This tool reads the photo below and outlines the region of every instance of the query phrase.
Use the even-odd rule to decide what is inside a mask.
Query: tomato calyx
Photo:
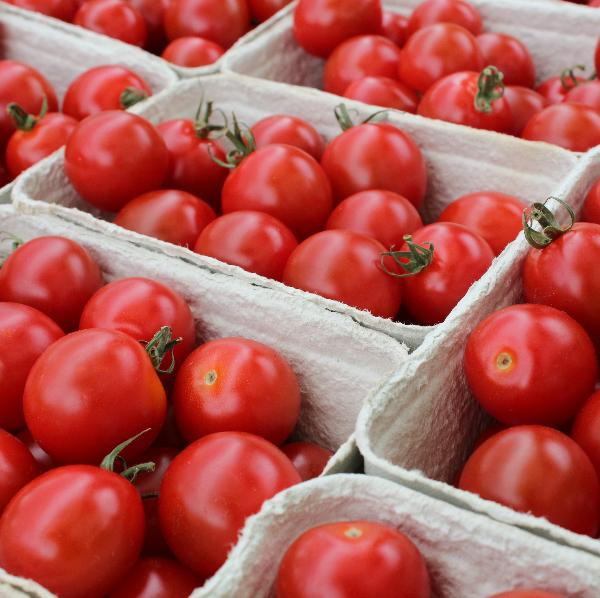
[[[343,102],[334,108],[334,113],[337,121],[342,131],[346,131],[356,126],[351,117],[347,107]],[[383,121],[387,115],[388,110],[381,110],[376,112],[360,123],[361,124],[372,124]]]
[[[550,197],[547,201],[552,199],[558,202],[565,208],[568,213],[570,221],[565,227],[562,227],[553,213],[544,204],[536,202],[524,210],[522,219],[523,223],[525,237],[529,244],[537,249],[542,249],[548,246],[553,241],[567,232],[571,229],[575,221],[575,215],[573,210],[567,202],[555,197]],[[534,222],[540,225],[542,230],[540,231],[533,228]]]
[[[226,128],[225,137],[234,145],[233,149],[229,150],[226,155],[226,161],[222,161],[214,155],[211,148],[209,148],[209,153],[213,161],[224,168],[233,169],[237,167],[246,157],[255,152],[257,148],[255,139],[249,127],[243,124],[241,126],[234,112],[232,114],[233,126],[233,130]]]
[[[563,88],[565,91],[569,91],[574,88],[578,86],[580,83],[575,72],[576,70],[585,71],[586,69],[585,65],[578,64],[570,67],[565,68],[561,73],[559,77]]]
[[[503,97],[504,93],[504,75],[497,67],[490,65],[483,69],[479,76],[477,83],[478,90],[475,95],[474,102],[475,109],[480,112],[489,113],[492,111],[492,103],[497,100]]]
[[[194,129],[197,136],[201,139],[208,139],[214,137],[220,137],[227,134],[228,129],[228,123],[226,115],[222,110],[213,108],[213,102],[209,101],[205,102],[203,97],[200,102],[194,118]],[[218,112],[222,117],[224,122],[220,124],[211,123],[212,115]],[[218,135],[213,135],[213,133],[218,133]]]
[[[403,236],[403,238],[408,247],[408,251],[394,251],[393,245],[388,252],[382,253],[380,257],[380,266],[385,273],[396,278],[403,278],[416,275],[422,271],[430,265],[433,259],[434,253],[434,245],[430,242],[425,242],[422,246],[414,242],[411,234]],[[406,271],[400,274],[390,271],[385,264],[385,257],[393,257],[394,262]]]
[[[148,98],[148,93],[140,89],[133,87],[126,87],[121,94],[119,100],[121,107],[125,110],[131,107],[139,102]]]
[[[144,434],[150,431],[150,427],[139,433],[116,446],[109,454],[105,456],[100,465],[100,468],[114,473],[115,460],[119,459],[123,466],[123,471],[119,474],[132,483],[139,473],[152,472],[155,468],[155,462],[146,462],[129,467],[120,453],[133,442]]]
[[[30,114],[26,111],[18,104],[14,102],[8,104],[6,110],[18,130],[27,131],[31,131],[46,114],[48,110],[48,104],[46,96],[44,95],[41,106],[40,113],[36,116]]]
[[[163,374],[171,374],[174,370],[175,364],[174,347],[183,341],[182,337],[172,339],[172,329],[168,326],[162,326],[153,337],[150,341],[140,341],[144,346],[156,371]],[[160,366],[165,356],[169,351],[171,354],[171,363],[167,369],[161,369]]]

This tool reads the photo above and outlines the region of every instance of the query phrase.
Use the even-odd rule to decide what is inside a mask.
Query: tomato
[[[198,254],[205,255],[272,279],[281,280],[286,262],[298,243],[292,232],[280,221],[267,213],[252,211],[238,211],[222,216],[206,227],[197,239],[194,250]]]
[[[504,90],[504,98],[509,107],[512,117],[512,126],[509,131],[512,135],[520,136],[529,120],[536,114],[550,104],[547,99],[536,91],[525,87],[517,86],[507,86]]]
[[[200,37],[192,36],[178,38],[169,43],[161,54],[162,58],[174,64],[185,67],[199,67],[209,65],[217,61],[224,54],[224,49],[214,42]]]
[[[598,179],[587,194],[584,205],[581,219],[585,222],[595,223],[600,225],[600,179]]]
[[[247,517],[259,511],[264,501],[281,491],[300,482],[300,477],[287,457],[276,447],[262,438],[242,432],[222,432],[199,439],[185,449],[176,457],[167,471],[161,485],[159,500],[159,516],[162,531],[170,547],[181,562],[202,577],[209,577],[225,562],[228,552],[235,543]]]
[[[294,12],[293,32],[298,44],[308,53],[325,58],[345,40],[358,35],[380,34],[382,26],[382,9],[380,0],[300,0]]]
[[[598,374],[598,368],[593,344],[582,327],[564,312],[544,305],[521,304],[508,307],[493,313],[475,327],[466,344],[464,362],[467,381],[475,397],[490,414],[504,424],[540,424],[558,426],[570,421],[593,390]]]
[[[164,17],[164,24],[167,35],[170,40],[188,36],[199,36],[214,42],[227,49],[250,29],[250,15],[246,0],[171,0]]]
[[[547,99],[550,104],[557,104],[563,102],[568,92],[579,84],[588,81],[583,77],[575,76],[574,69],[566,69],[561,75],[552,77],[541,83],[535,90]]]
[[[35,363],[28,377],[23,398],[23,405],[26,423],[36,441],[55,461],[63,463],[98,463],[116,445],[148,428],[151,429],[125,450],[126,457],[135,457],[145,450],[157,436],[165,419],[166,405],[165,392],[149,357],[139,342],[124,334],[113,330],[89,329],[70,334],[51,345]]]
[[[325,64],[324,73],[324,90],[339,95],[343,94],[350,84],[367,76],[376,76],[392,78],[396,78],[400,51],[392,41],[380,35],[362,35],[347,40],[338,46],[330,55]]]
[[[483,498],[494,501],[519,511],[546,518],[551,522],[575,532],[593,536],[597,535],[600,518],[600,485],[592,464],[581,448],[567,436],[551,428],[533,425],[512,427],[495,435],[480,446],[467,460],[459,482],[459,488],[478,494]]]
[[[440,215],[437,220],[461,224],[485,239],[493,250],[495,255],[499,255],[509,243],[515,239],[523,227],[522,220],[524,205],[517,197],[494,191],[482,191],[465,195],[451,202]]]
[[[25,428],[20,432],[16,436],[28,449],[36,462],[39,472],[44,472],[54,467],[54,463],[50,456],[39,446],[28,430]]]
[[[107,110],[119,110],[129,108],[133,103],[153,94],[152,90],[145,80],[131,70],[119,65],[108,65],[95,67],[87,70],[74,79],[67,89],[64,97],[62,111],[76,119],[81,120],[90,115]]]
[[[574,103],[578,103],[587,105],[598,110],[600,109],[600,81],[596,80],[592,80],[578,85],[569,91],[568,92],[565,97],[565,102]]]
[[[164,25],[164,16],[167,8],[171,0],[126,0],[129,4],[139,11],[143,17],[146,24],[147,32],[147,37],[146,48],[157,53],[166,45],[167,41]]]
[[[313,235],[300,244],[291,255],[284,270],[283,282],[287,285],[335,300],[360,309],[369,311],[376,316],[386,318],[395,317],[400,307],[402,299],[402,289],[400,281],[390,276],[380,267],[381,255],[387,250],[380,242],[365,235],[347,230],[328,230]],[[388,266],[392,270],[394,266],[390,258]]]
[[[24,421],[22,409],[22,397],[26,379],[33,364],[49,345],[63,336],[62,330],[49,318],[41,312],[25,305],[7,302],[0,302],[0,337],[3,341],[0,345],[0,386],[2,390],[2,399],[0,403],[0,427],[9,430],[16,430],[24,426]]]
[[[409,36],[408,29],[408,19],[406,16],[386,10],[383,12],[382,29],[383,29],[382,34],[396,44],[400,48],[404,45]]]
[[[482,19],[477,9],[469,3],[463,0],[425,0],[414,10],[409,19],[408,28],[409,35],[420,29],[432,24],[444,22],[447,23],[454,23],[463,27],[471,32],[472,34],[477,35],[482,32]]]
[[[520,590],[516,590],[505,592],[500,593],[490,597],[491,598],[568,598],[564,594],[560,594],[541,590],[529,589],[522,589]]]
[[[113,589],[107,598],[188,598],[194,589],[202,585],[202,581],[188,570],[173,560],[161,558],[146,558],[138,561],[121,582]]]
[[[600,73],[600,39],[599,39],[596,46],[594,58],[595,68],[596,73]]]
[[[375,189],[392,191],[407,198],[418,208],[424,199],[427,184],[425,160],[419,148],[410,136],[393,125],[385,123],[372,124],[368,123],[349,128],[330,142],[326,148],[321,164],[331,183],[335,203],[361,191]]]
[[[176,423],[174,410],[172,402],[168,406],[165,422],[161,431],[154,444],[158,447],[171,447],[179,449],[183,448],[187,444],[181,435]]]
[[[139,116],[123,112],[110,110],[93,115],[81,122],[72,134],[67,144],[65,152],[65,171],[72,185],[88,202],[101,209],[115,211],[121,209],[128,201],[137,196],[160,187],[167,174],[169,156],[164,142],[154,126]]]
[[[361,598],[403,596],[414,598],[429,598],[431,594],[429,577],[425,561],[418,549],[408,537],[391,526],[372,521],[346,521],[320,525],[301,534],[286,551],[279,567],[276,583],[276,598],[307,598],[315,596],[334,596],[338,598]]]
[[[130,44],[141,47],[145,45],[148,35],[146,23],[141,13],[130,4],[122,0],[87,0],[77,11],[73,20],[74,24],[117,39]]]
[[[65,332],[77,329],[80,315],[86,302],[103,284],[102,276],[99,267],[83,247],[64,237],[49,236],[34,239],[18,247],[6,260],[0,269],[0,301],[9,301],[28,305],[44,313],[57,323]]]
[[[343,200],[332,212],[327,222],[326,229],[343,229],[365,234],[382,243],[384,247],[388,249],[403,242],[404,235],[409,234],[423,226],[421,218],[415,207],[404,197],[393,192],[376,190],[370,190],[357,193]]]
[[[292,442],[281,447],[282,452],[288,457],[304,481],[318,477],[323,471],[327,463],[333,455],[332,452],[313,443],[307,442]]]
[[[584,451],[590,459],[596,470],[599,477],[600,474],[600,390],[590,396],[576,416],[571,432],[571,436]]]
[[[14,5],[20,8],[37,12],[68,22],[72,21],[77,9],[77,4],[76,0],[5,0],[10,4]]]
[[[15,494],[30,481],[39,475],[40,471],[33,456],[25,445],[19,439],[0,428],[0,515]]]
[[[241,210],[253,210],[265,212],[277,218],[293,232],[299,240],[323,229],[332,207],[331,186],[323,169],[314,158],[299,148],[283,144],[273,144],[257,150],[249,155],[228,175],[223,188],[221,199],[223,214]]]
[[[438,222],[424,227],[414,232],[412,236],[413,242],[421,246],[431,243],[434,249],[431,263],[425,269],[414,275],[403,279],[403,301],[407,311],[418,323],[425,325],[433,325],[444,321],[469,288],[486,272],[494,258],[494,254],[488,243],[479,235],[459,224],[448,222]],[[406,242],[399,251],[408,251],[409,247]]]
[[[126,204],[118,213],[113,222],[125,228],[178,245],[192,247],[203,229],[217,217],[214,210],[205,202],[191,194],[184,191],[172,190],[159,190],[146,193],[135,198]]]
[[[254,20],[260,23],[266,21],[273,15],[291,2],[291,0],[248,0],[249,9]]]
[[[477,43],[481,52],[486,65],[494,65],[504,74],[504,84],[509,85],[517,85],[532,88],[535,83],[535,68],[532,57],[524,44],[512,36],[500,33],[484,33],[477,36]]]
[[[411,113],[415,113],[417,109],[418,101],[416,93],[405,85],[393,79],[385,77],[365,77],[355,81],[349,85],[343,93],[344,97],[360,101],[367,103],[400,110]]]
[[[114,473],[90,465],[71,465],[46,472],[21,489],[8,505],[0,521],[0,566],[11,574],[32,579],[63,598],[100,598],[108,593],[137,560],[143,542],[144,518],[142,503],[135,488],[124,478]]]
[[[321,159],[325,145],[322,137],[311,123],[292,115],[279,114],[267,117],[258,121],[252,126],[251,131],[257,148],[260,149],[268,145],[277,144],[284,144],[291,145],[303,150],[317,160]]]

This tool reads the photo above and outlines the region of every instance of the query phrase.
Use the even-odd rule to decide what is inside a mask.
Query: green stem
[[[44,95],[42,100],[42,104],[40,112],[37,116],[32,115],[28,113],[18,104],[13,102],[8,104],[6,110],[18,130],[27,131],[31,131],[46,114],[48,109],[48,104],[46,96]]]
[[[560,80],[564,90],[568,91],[574,88],[579,85],[579,81],[575,72],[577,70],[584,72],[586,69],[585,65],[579,64],[578,65],[574,65],[563,70],[560,75]]]
[[[337,121],[342,131],[346,131],[355,126],[347,106],[343,103],[342,103],[334,107],[334,113]],[[389,112],[388,110],[381,110],[376,112],[360,123],[362,124],[375,123],[383,121]]]
[[[502,72],[494,66],[491,65],[484,68],[479,76],[477,84],[478,90],[474,99],[474,106],[477,111],[489,114],[492,110],[492,103],[496,100],[502,98],[504,94],[504,76]]]
[[[131,468],[128,469],[125,461],[120,453],[132,443],[144,434],[150,431],[152,428],[147,428],[139,433],[116,446],[109,454],[105,456],[100,465],[102,469],[113,472],[115,461],[118,459],[124,464],[125,470],[122,475]],[[154,470],[154,463],[150,464],[141,464],[144,465],[152,465],[152,468],[146,470],[150,471]]]
[[[389,252],[382,253],[380,257],[380,264],[382,269],[389,275],[398,278],[403,278],[415,275],[422,271],[430,265],[433,259],[434,253],[434,245],[429,242],[419,245],[414,242],[411,235],[405,235],[404,240],[408,247],[408,251],[394,251],[392,246]],[[401,274],[390,271],[385,264],[385,257],[392,257],[396,264],[406,271]]]
[[[129,481],[133,483],[135,480],[138,474],[143,473],[151,472],[155,470],[155,462],[147,462],[132,466],[124,470],[121,475]]]
[[[168,326],[162,326],[150,341],[140,341],[145,345],[145,349],[148,354],[155,369],[158,373],[171,374],[174,370],[175,364],[174,349],[176,345],[184,340],[180,337],[172,339],[172,329]],[[171,352],[171,364],[165,371],[159,368],[168,352]]]
[[[214,137],[213,133],[218,133],[217,137],[221,137],[227,134],[228,128],[228,121],[224,112],[221,109],[215,110],[212,101],[205,102],[202,96],[197,109],[194,120],[194,129],[198,137],[202,139],[207,139],[212,136]],[[210,123],[214,113],[220,114],[223,119],[223,124],[218,124]]]
[[[140,89],[133,87],[128,87],[120,94],[120,104],[122,108],[126,110],[139,102],[144,100],[148,98],[148,93]]]
[[[575,215],[573,210],[567,202],[555,197],[549,197],[546,201],[552,199],[558,202],[565,208],[568,213],[570,220],[569,224],[565,227],[561,227],[555,215],[542,203],[533,203],[532,206],[524,210],[522,219],[525,237],[529,244],[535,248],[542,249],[567,232],[571,229],[575,221]],[[538,223],[542,229],[541,231],[534,230],[532,226],[534,222]]]

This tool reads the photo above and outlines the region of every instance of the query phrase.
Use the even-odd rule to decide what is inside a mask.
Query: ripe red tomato
[[[409,35],[411,35],[416,31],[429,25],[442,22],[449,23],[454,23],[463,27],[471,32],[472,34],[477,35],[482,32],[482,19],[477,9],[469,3],[463,0],[425,0],[414,10],[409,19],[408,28]]]
[[[409,36],[408,29],[408,17],[400,14],[389,11],[383,11],[382,30],[382,34],[396,44],[400,48],[402,48]]]
[[[515,239],[523,227],[522,220],[524,205],[520,200],[513,196],[493,191],[482,191],[465,195],[453,201],[438,217],[438,221],[452,222],[461,224],[485,239],[493,250],[495,255],[499,255],[509,243]]]
[[[291,2],[291,0],[248,0],[248,2],[251,14],[254,20],[260,23],[265,21],[285,6]]]
[[[128,201],[137,196],[160,187],[166,177],[169,161],[167,149],[156,128],[147,121],[136,115],[124,112],[110,110],[93,115],[81,122],[72,134],[67,144],[65,154],[65,171],[72,185],[86,200],[95,206],[105,210],[116,211],[122,208]]]
[[[0,521],[0,566],[11,574],[35,580],[48,590],[66,598],[100,598],[108,593],[137,560],[143,542],[144,526],[144,515],[141,501],[135,488],[124,478],[112,472],[88,465],[71,465],[46,472],[21,489],[8,505]]]
[[[595,223],[600,225],[600,180],[599,178],[591,188],[586,197],[582,213],[582,220],[585,222]]]
[[[166,33],[164,27],[164,15],[171,0],[127,0],[128,3],[140,12],[145,21],[147,30],[147,37],[146,48],[154,52],[159,52],[167,43]]]
[[[592,464],[581,448],[567,436],[556,430],[542,426],[516,426],[503,431],[490,438],[477,449],[466,462],[459,483],[459,488],[478,494],[483,498],[494,501],[519,511],[542,517],[573,532],[597,536],[600,519],[600,484]]]
[[[402,287],[401,282],[388,274],[380,267],[381,255],[387,250],[380,242],[365,235],[347,230],[328,230],[313,235],[300,244],[291,255],[284,270],[283,282],[287,285],[335,300],[360,309],[370,311],[373,315],[385,318],[394,318],[398,312],[402,299]],[[390,258],[387,268],[394,271],[394,265]]]
[[[241,210],[253,210],[265,212],[277,218],[293,232],[298,239],[303,239],[316,232],[323,229],[332,207],[331,186],[323,169],[313,157],[296,147],[283,144],[269,145],[250,154],[228,176],[223,187],[221,199],[223,214]]]
[[[382,26],[382,15],[381,0],[300,0],[294,12],[293,32],[298,44],[308,53],[325,58],[344,41],[354,36],[370,34],[380,34]]]
[[[198,238],[193,250],[199,254],[209,256],[229,264],[236,265],[247,270],[275,280],[281,280],[286,262],[298,243],[292,232],[282,222],[266,213],[254,211],[237,211],[220,217],[204,229]]]
[[[145,97],[152,95],[152,91],[146,81],[131,70],[119,65],[108,65],[95,67],[87,70],[74,79],[68,87],[64,97],[62,111],[76,119],[81,120],[90,115],[107,110],[119,110],[127,108]]]
[[[0,269],[0,301],[8,301],[24,304],[39,310],[51,318],[65,331],[71,331],[77,329],[80,316],[86,302],[103,284],[102,276],[98,266],[84,248],[69,239],[62,237],[49,236],[36,238],[18,247],[6,260]]]
[[[426,564],[419,550],[407,536],[390,526],[371,521],[347,521],[317,526],[301,534],[287,550],[279,567],[276,583],[276,598],[305,598],[328,595],[343,598],[361,598],[403,596],[414,598],[429,598],[431,594],[429,577]]]
[[[393,79],[385,77],[365,77],[355,81],[348,86],[343,94],[344,97],[360,101],[367,103],[412,113],[416,113],[418,102],[417,94],[411,89],[405,85]]]
[[[37,443],[27,428],[25,428],[15,436],[27,447],[34,459],[40,472],[44,472],[56,466],[51,458]]]
[[[403,196],[387,191],[371,190],[357,193],[343,200],[332,212],[327,222],[326,229],[343,229],[365,234],[379,241],[387,250],[402,243],[404,235],[410,234],[423,226],[421,218],[415,207]]]
[[[512,126],[509,132],[516,136],[520,136],[528,122],[533,116],[550,104],[544,96],[529,88],[518,86],[507,86],[504,90],[504,98],[508,105],[512,116]]]
[[[570,421],[593,390],[598,374],[596,356],[592,342],[582,327],[564,312],[544,305],[521,304],[508,307],[491,314],[474,329],[467,342],[464,360],[467,381],[475,397],[488,412],[504,424],[540,424],[558,426]]]
[[[176,457],[167,471],[161,485],[159,500],[159,516],[162,531],[170,547],[181,562],[202,577],[209,577],[225,562],[228,552],[235,543],[247,517],[259,511],[264,501],[285,489],[300,482],[300,477],[290,461],[278,448],[262,438],[242,432],[224,432],[210,435],[193,442]]]
[[[600,478],[600,390],[590,396],[578,413],[573,425],[571,432],[571,436],[584,451],[590,459],[595,468],[598,475]]]
[[[532,88],[535,83],[535,67],[531,56],[526,46],[520,41],[512,36],[500,33],[484,33],[477,36],[477,43],[486,65],[494,65],[504,74],[504,84],[509,85],[517,85]]]
[[[288,457],[304,481],[318,477],[323,471],[327,463],[333,455],[333,452],[321,447],[316,444],[308,442],[292,442],[281,447],[282,452]]]
[[[126,204],[118,213],[113,222],[125,228],[178,245],[185,246],[192,248],[203,229],[217,217],[214,210],[205,202],[191,194],[184,191],[172,190],[159,190],[146,193],[135,198]]]
[[[489,598],[567,598],[564,594],[560,594],[541,590],[531,589],[522,589],[499,593]]]
[[[214,42],[197,36],[189,36],[175,39],[167,45],[162,53],[162,58],[174,64],[185,67],[199,67],[209,65],[217,61],[223,55],[225,50],[220,46]]]
[[[547,99],[550,104],[557,104],[563,102],[568,92],[579,84],[588,81],[583,77],[575,76],[574,69],[566,69],[561,75],[552,77],[541,83],[535,90]]]
[[[37,12],[68,22],[72,21],[78,7],[76,0],[7,0],[7,2],[20,8]]]
[[[39,475],[40,471],[33,456],[24,443],[14,436],[0,428],[0,515],[15,494],[24,486],[33,479]]]
[[[587,105],[598,110],[600,109],[600,81],[596,80],[592,80],[578,85],[569,91],[568,92],[565,97],[565,102],[574,103],[578,103]]]

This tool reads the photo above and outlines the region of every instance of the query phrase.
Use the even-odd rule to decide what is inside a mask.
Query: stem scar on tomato
[[[504,372],[507,372],[512,370],[515,364],[514,356],[510,353],[506,351],[502,351],[497,355],[496,360],[496,368]]]
[[[387,252],[381,254],[380,259],[380,267],[388,275],[398,278],[402,278],[415,275],[422,271],[430,265],[433,259],[434,253],[434,245],[429,242],[419,245],[413,241],[411,234],[403,236],[403,238],[408,247],[408,251],[394,251],[393,247]],[[406,271],[401,274],[390,271],[385,264],[385,257],[392,257],[395,263]]]
[[[218,378],[218,374],[217,374],[216,370],[212,369],[207,372],[204,376],[204,383],[209,386],[211,386],[215,384]]]
[[[354,539],[362,537],[363,533],[361,530],[356,527],[350,527],[344,531],[344,534],[347,538]]]
[[[543,204],[536,202],[524,210],[522,216],[525,237],[529,244],[537,249],[542,249],[552,243],[552,241],[566,233],[571,229],[575,221],[575,213],[568,203],[556,197],[549,197]],[[566,209],[569,217],[569,223],[564,227],[561,226],[553,212],[544,205],[550,200],[556,201]],[[535,222],[541,227],[541,231],[533,228]]]

